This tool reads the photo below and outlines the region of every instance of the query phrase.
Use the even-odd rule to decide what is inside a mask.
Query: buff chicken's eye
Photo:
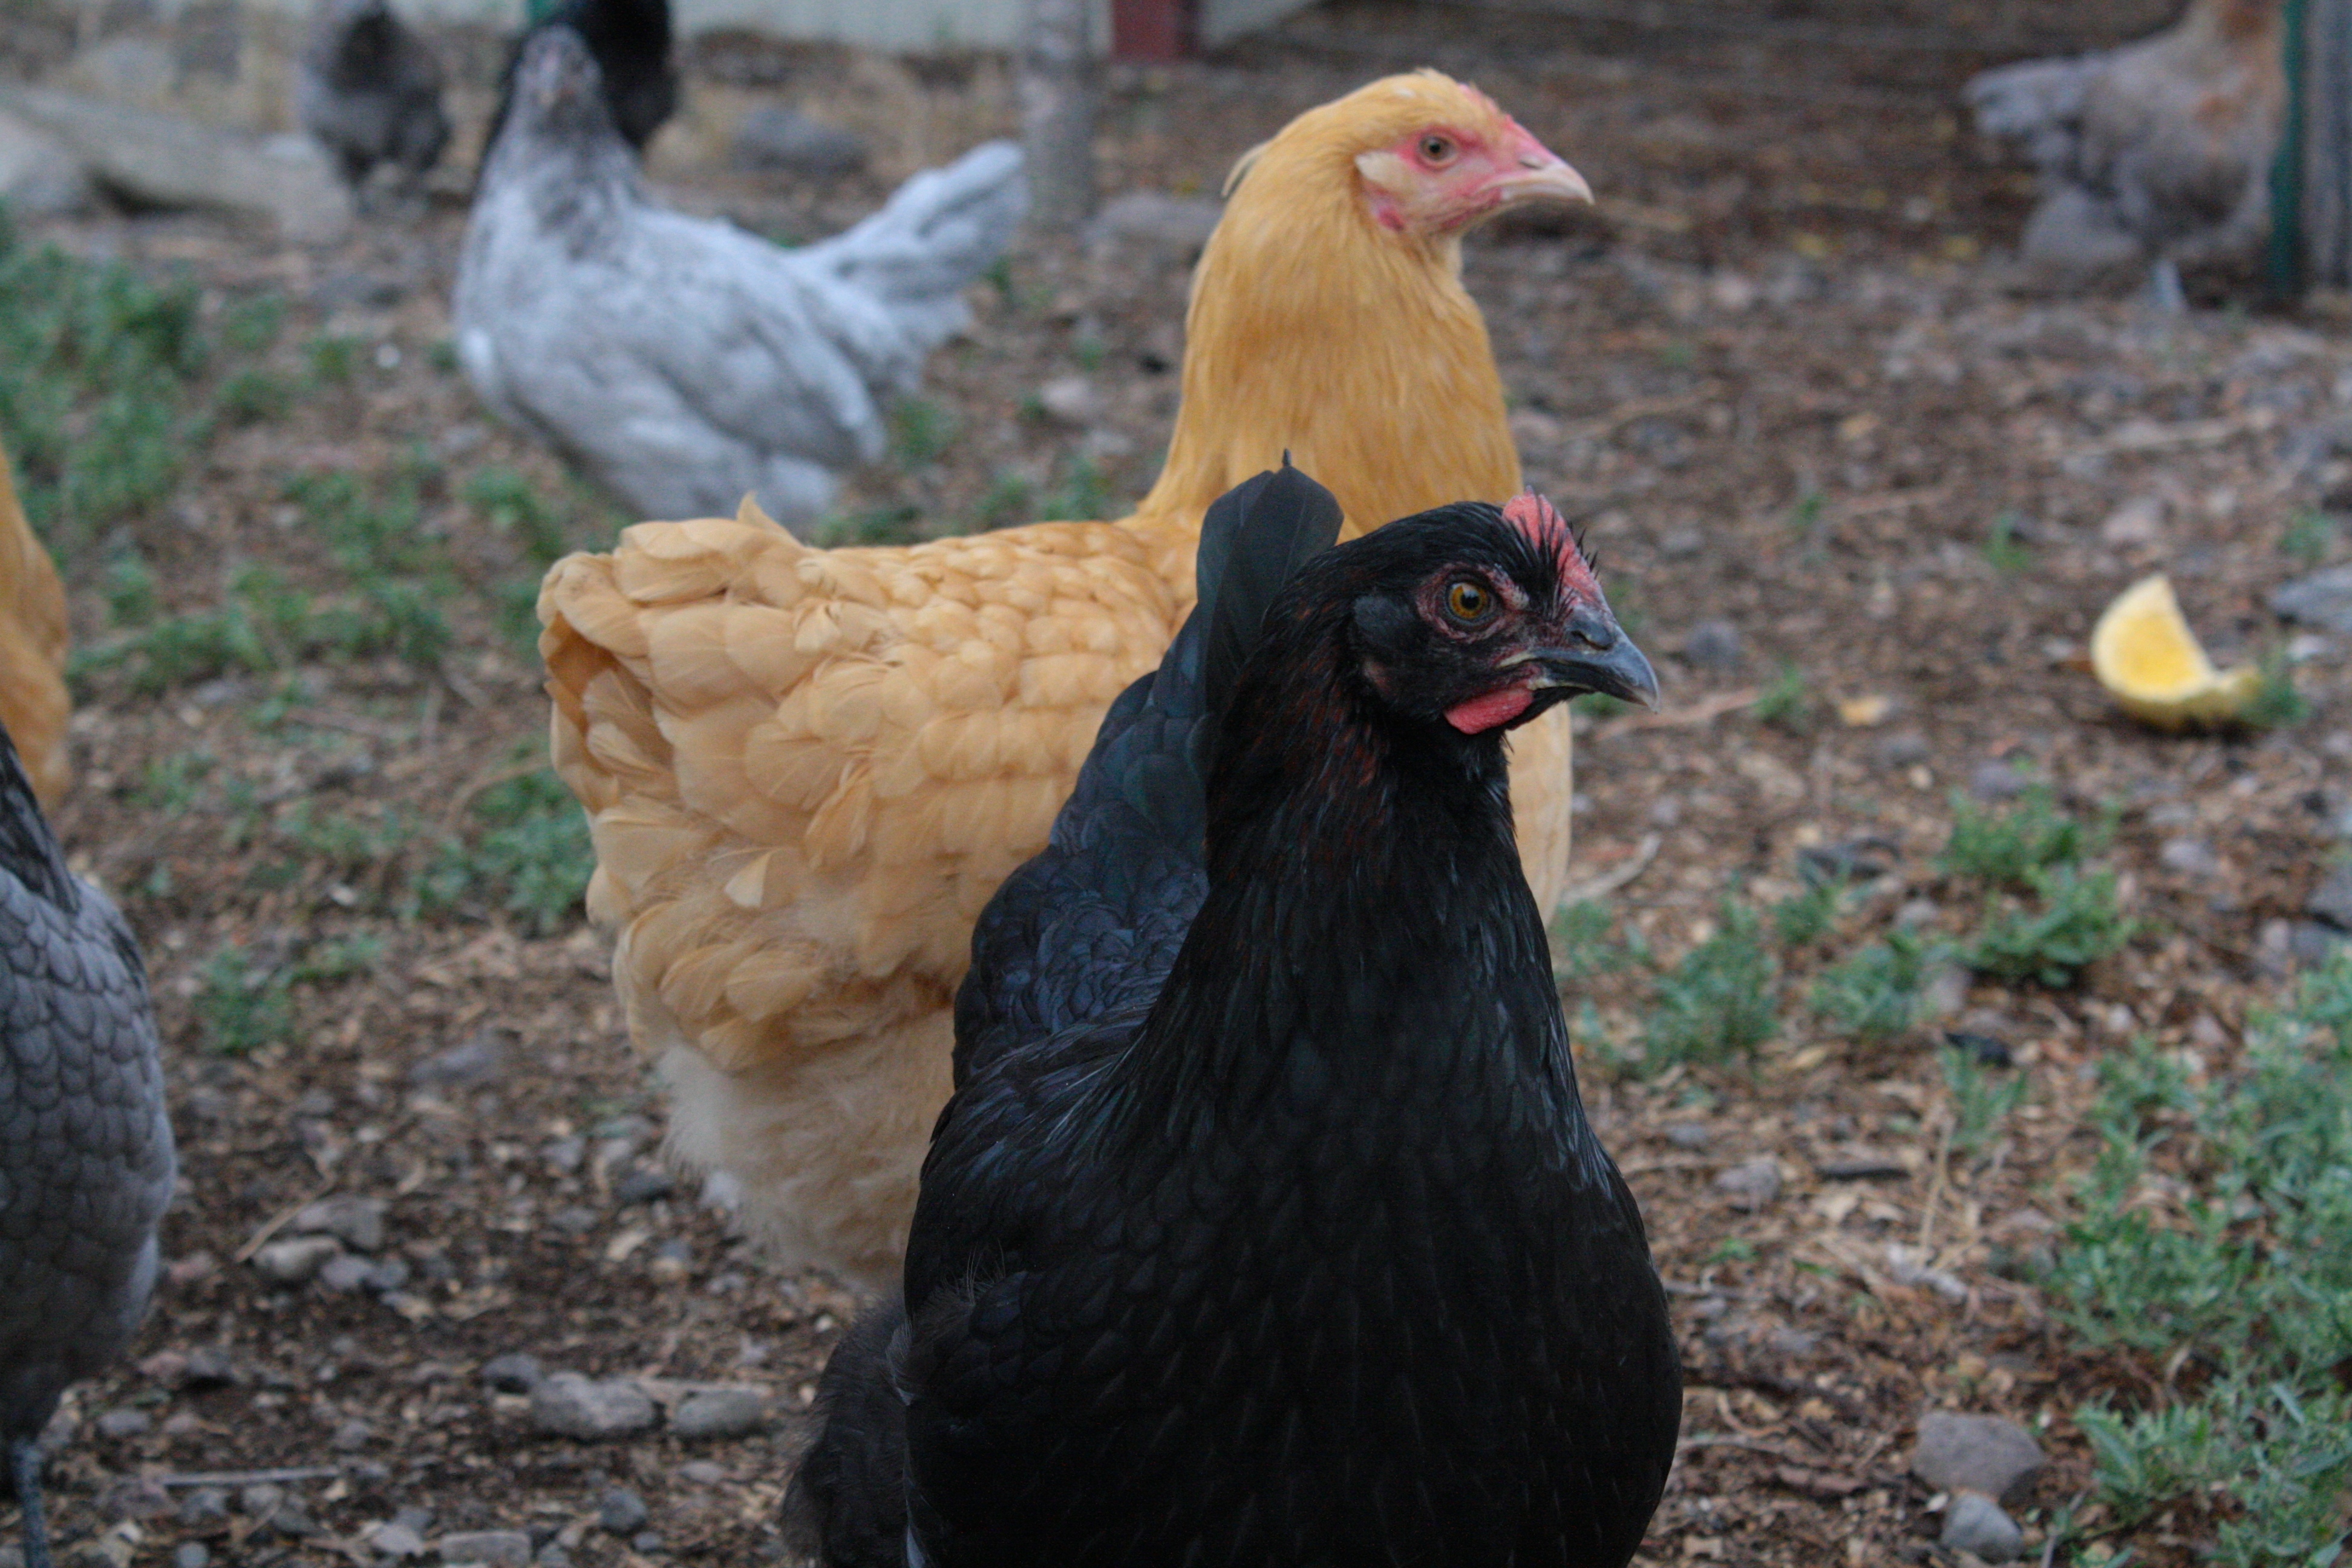
[[[1454,142],[1445,136],[1432,133],[1423,137],[1420,144],[1421,153],[1427,162],[1433,164],[1445,163],[1453,158],[1456,150]]]
[[[1447,611],[1455,620],[1467,624],[1475,624],[1487,618],[1493,612],[1495,605],[1494,595],[1482,584],[1467,580],[1458,580],[1450,586],[1446,599]]]

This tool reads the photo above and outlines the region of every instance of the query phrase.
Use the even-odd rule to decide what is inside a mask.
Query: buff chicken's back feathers
[[[63,675],[68,649],[68,623],[62,583],[48,553],[32,531],[16,494],[7,455],[0,450],[0,721],[14,738],[26,773],[41,802],[54,808],[71,781],[65,741],[71,703]]]

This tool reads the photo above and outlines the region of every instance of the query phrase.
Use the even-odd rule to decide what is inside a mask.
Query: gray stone
[[[425,1556],[427,1546],[416,1531],[396,1521],[379,1525],[368,1538],[369,1543],[378,1554],[398,1560]]]
[[[373,1272],[373,1265],[365,1258],[345,1254],[331,1258],[318,1271],[316,1278],[322,1288],[336,1293],[351,1293],[365,1287]]]
[[[2270,606],[2279,616],[2352,636],[2352,563],[2315,573],[2277,588],[2271,595]]]
[[[411,1268],[405,1259],[394,1257],[378,1261],[369,1270],[365,1283],[367,1289],[379,1294],[390,1294],[402,1289],[411,1278]]]
[[[205,1543],[191,1541],[179,1543],[174,1549],[173,1558],[173,1568],[207,1568],[211,1561],[211,1554]]]
[[[261,1247],[254,1256],[253,1265],[265,1278],[279,1285],[299,1285],[311,1279],[330,1260],[341,1253],[341,1242],[331,1236],[309,1236],[274,1242]]]
[[[1999,802],[2011,799],[2023,793],[2032,781],[2029,774],[2005,762],[1987,761],[1971,771],[1969,786],[1971,795],[1983,802]]]
[[[354,1452],[368,1446],[374,1439],[373,1428],[366,1421],[356,1418],[341,1423],[331,1438],[331,1446],[337,1451],[346,1453]]]
[[[746,167],[786,172],[814,178],[835,178],[858,172],[866,163],[867,151],[861,138],[847,131],[822,123],[782,106],[766,106],[748,111],[737,128],[732,151],[736,162]]]
[[[1769,1157],[1760,1157],[1728,1168],[1717,1174],[1713,1184],[1716,1189],[1727,1195],[1735,1208],[1746,1211],[1759,1210],[1769,1205],[1781,1191],[1782,1180],[1777,1163]]]
[[[188,1352],[182,1386],[193,1390],[209,1389],[227,1385],[236,1380],[235,1371],[225,1353],[215,1347],[196,1347]]]
[[[2319,884],[2306,902],[2305,912],[2342,931],[2352,931],[2352,866],[2340,867]]]
[[[630,1171],[614,1184],[614,1194],[616,1204],[625,1206],[648,1203],[669,1196],[675,1184],[668,1173],[657,1168],[647,1167]]]
[[[2159,860],[2166,868],[2193,879],[2204,879],[2217,875],[2221,869],[2221,862],[2210,843],[2200,838],[2183,837],[2167,840],[2159,848]]]
[[[666,1549],[666,1540],[657,1532],[648,1531],[638,1534],[630,1542],[631,1549],[641,1555],[651,1556],[661,1554]]]
[[[1692,1151],[1704,1150],[1712,1141],[1711,1130],[1703,1122],[1681,1122],[1668,1125],[1664,1131],[1667,1138],[1677,1148]]]
[[[1209,199],[1181,197],[1156,192],[1129,192],[1106,203],[1094,219],[1094,233],[1103,237],[1132,242],[1187,257],[1203,247],[1222,216],[1222,203]]]
[[[2016,1502],[2044,1465],[2044,1456],[2037,1441],[2021,1426],[2000,1417],[1929,1411],[1922,1416],[1911,1469],[1934,1490],[1951,1492],[1972,1490],[2006,1502]]]
[[[527,1531],[495,1530],[451,1533],[442,1536],[435,1545],[444,1563],[479,1563],[493,1568],[529,1568],[531,1559],[531,1543]]]
[[[625,1380],[598,1381],[567,1371],[548,1376],[531,1391],[531,1415],[541,1433],[594,1441],[626,1436],[653,1426],[656,1417],[654,1401],[635,1384]]]
[[[718,1486],[729,1478],[724,1467],[709,1460],[692,1460],[680,1465],[677,1472],[679,1479],[690,1484],[704,1486]]]
[[[540,1549],[534,1560],[537,1568],[573,1568],[573,1558],[559,1540],[551,1540]]]
[[[348,234],[355,216],[352,200],[324,153],[303,137],[288,135],[257,140],[175,116],[45,89],[0,88],[0,108],[47,132],[80,161],[97,182],[141,203],[170,208],[209,208],[270,221],[282,239],[301,243],[332,243]]]
[[[107,1487],[98,1501],[99,1512],[109,1521],[129,1520],[144,1521],[169,1518],[176,1510],[168,1491],[152,1477],[135,1477],[120,1479]]]
[[[767,1399],[761,1391],[750,1388],[720,1388],[699,1391],[683,1399],[670,1415],[670,1427],[678,1436],[688,1439],[732,1438],[747,1436],[761,1428],[767,1418]]]
[[[1101,419],[1104,410],[1103,397],[1093,382],[1086,375],[1073,374],[1051,379],[1039,389],[1038,399],[1046,415],[1057,423],[1076,428],[1088,426]]]
[[[597,1521],[600,1527],[608,1532],[618,1535],[630,1535],[643,1530],[649,1521],[650,1512],[643,1499],[634,1491],[616,1488],[602,1492],[597,1500]]]
[[[2299,967],[2315,968],[2329,963],[2338,949],[2352,942],[2352,933],[2318,921],[2304,921],[2294,923],[2289,931],[2288,954]]]
[[[107,1410],[97,1418],[96,1426],[100,1436],[110,1438],[122,1438],[144,1434],[152,1427],[152,1417],[146,1410],[127,1406]]]
[[[1892,769],[1906,768],[1926,762],[1930,754],[1930,749],[1925,737],[1916,731],[1906,731],[1891,734],[1879,741],[1874,748],[1877,761],[1882,767]]]
[[[513,1394],[529,1394],[544,1380],[545,1374],[541,1363],[535,1357],[524,1352],[509,1352],[492,1358],[482,1364],[479,1374],[484,1383],[498,1391]]]
[[[339,1195],[309,1205],[299,1212],[291,1223],[291,1229],[298,1234],[331,1234],[357,1251],[374,1252],[382,1247],[384,1238],[384,1203],[379,1199]]]
[[[0,197],[13,213],[28,216],[56,216],[83,211],[90,205],[95,196],[80,162],[56,139],[15,115],[0,113]]]
[[[506,1064],[506,1050],[496,1033],[485,1028],[457,1047],[449,1047],[415,1065],[408,1075],[412,1084],[421,1087],[467,1087],[495,1079]]]
[[[227,1495],[222,1489],[207,1487],[195,1489],[184,1497],[176,1512],[181,1524],[201,1528],[225,1522],[228,1518]]]
[[[269,1482],[257,1482],[241,1488],[237,1496],[237,1506],[240,1512],[252,1519],[264,1521],[276,1513],[285,1505],[286,1494],[282,1486]]]
[[[2023,1549],[2022,1529],[1990,1498],[1972,1490],[1955,1494],[1948,1505],[1939,1543],[1951,1551],[1969,1552],[1986,1563],[2003,1563],[2016,1560]]]
[[[1684,656],[1697,667],[1720,674],[1735,673],[1741,665],[1743,655],[1743,641],[1738,628],[1726,619],[1709,619],[1695,624],[1685,635],[1683,647]]]

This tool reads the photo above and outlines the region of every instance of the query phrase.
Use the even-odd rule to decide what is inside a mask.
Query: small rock
[[[1945,963],[1932,970],[1921,988],[1920,1012],[1928,1020],[1950,1018],[1966,1008],[1972,978],[1969,972],[1957,963]]]
[[[1665,1130],[1667,1140],[1678,1148],[1690,1151],[1704,1150],[1712,1140],[1711,1130],[1704,1122],[1682,1122],[1669,1125]]]
[[[683,1399],[670,1415],[670,1429],[685,1439],[731,1438],[747,1436],[761,1428],[767,1417],[767,1399],[760,1390],[747,1388],[724,1388],[698,1391]]]
[[[416,1531],[396,1521],[380,1524],[368,1538],[369,1543],[378,1554],[398,1560],[425,1556],[427,1550],[425,1542]]]
[[[402,1289],[411,1278],[411,1267],[405,1259],[394,1257],[378,1261],[369,1269],[365,1281],[366,1289],[380,1294],[388,1295]]]
[[[600,1527],[608,1532],[618,1535],[630,1535],[643,1530],[649,1521],[649,1509],[641,1497],[634,1491],[616,1488],[602,1492],[597,1500],[597,1521]]]
[[[1056,422],[1076,428],[1081,428],[1095,423],[1104,416],[1104,401],[1094,383],[1087,376],[1074,374],[1049,379],[1038,391],[1039,403],[1047,416]]]
[[[341,1253],[341,1242],[331,1236],[310,1236],[274,1242],[260,1248],[252,1259],[256,1269],[277,1285],[299,1285],[317,1274],[327,1261]]]
[[[1204,246],[1222,216],[1222,203],[1207,199],[1181,197],[1154,191],[1129,192],[1105,203],[1093,223],[1098,236],[1136,242],[1189,257]]]
[[[541,1149],[541,1157],[551,1169],[562,1174],[571,1174],[578,1172],[585,1159],[586,1146],[584,1140],[575,1136],[551,1142]]]
[[[617,1437],[651,1427],[656,1419],[654,1403],[635,1383],[621,1380],[599,1382],[575,1373],[557,1373],[541,1381],[531,1392],[531,1414],[536,1427],[544,1434],[592,1440]]]
[[[753,169],[776,170],[814,178],[835,178],[856,173],[866,165],[868,153],[862,140],[850,132],[817,121],[786,107],[765,106],[750,110],[738,125],[731,152],[737,163]]]
[[[580,1205],[568,1205],[553,1212],[549,1217],[549,1223],[553,1228],[572,1236],[583,1236],[595,1229],[600,1223],[600,1216],[594,1210]]]
[[[173,1558],[173,1568],[207,1568],[211,1561],[211,1553],[205,1544],[200,1542],[190,1541],[179,1543],[174,1549]]]
[[[2029,773],[2005,762],[1988,761],[1972,769],[1968,788],[1973,797],[1982,802],[1994,803],[2011,800],[2023,793],[2032,781]]]
[[[639,1168],[625,1174],[614,1186],[614,1202],[622,1207],[653,1202],[669,1195],[675,1184],[668,1173],[657,1168]]]
[[[497,1391],[512,1394],[529,1394],[543,1381],[545,1374],[541,1363],[535,1357],[524,1352],[509,1352],[492,1358],[482,1364],[479,1374],[483,1382]]]
[[[498,1077],[505,1066],[507,1052],[494,1030],[482,1029],[462,1044],[438,1053],[415,1065],[409,1072],[409,1082],[419,1087],[465,1087],[487,1082]]]
[[[2352,635],[2352,563],[2317,572],[2279,587],[2271,595],[2270,606],[2276,615],[2342,634]]]
[[[2166,515],[2166,503],[2160,496],[2143,496],[2127,501],[2108,515],[2100,525],[2099,535],[2102,542],[2110,546],[2124,547],[2153,543],[2161,539]]]
[[[2352,942],[2352,933],[2318,921],[2296,921],[2290,929],[2287,950],[2295,965],[2305,968],[2315,968],[2329,963],[2336,950]]]
[[[0,113],[0,201],[5,201],[12,213],[31,216],[59,216],[83,211],[92,205],[94,195],[81,163],[60,142],[16,116]]]
[[[1971,1490],[1954,1495],[1947,1510],[1939,1543],[1951,1551],[1969,1552],[1986,1563],[2004,1563],[2016,1560],[2023,1549],[2022,1529],[1990,1497]]]
[[[182,1386],[194,1390],[210,1389],[227,1385],[235,1381],[234,1371],[226,1354],[214,1347],[200,1347],[188,1352]]]
[[[252,1519],[264,1521],[277,1512],[285,1505],[286,1495],[283,1488],[274,1483],[257,1482],[242,1488],[237,1496],[237,1506],[240,1512]]]
[[[2323,881],[2308,899],[2305,908],[2306,913],[2342,931],[2352,931],[2352,865],[2339,868]]]
[[[1948,1492],[1975,1491],[2005,1502],[2015,1501],[2042,1468],[2045,1458],[2037,1441],[2021,1427],[2000,1417],[1930,1411],[1922,1416],[1911,1469],[1933,1489]]]
[[[152,1418],[146,1410],[126,1406],[107,1410],[99,1416],[95,1424],[100,1436],[110,1438],[124,1438],[147,1433],[152,1426]]]
[[[692,1460],[680,1465],[677,1472],[680,1479],[694,1485],[713,1486],[720,1484],[729,1478],[724,1467],[709,1460]]]
[[[1694,664],[1718,674],[1727,674],[1737,671],[1742,662],[1743,651],[1742,638],[1737,627],[1726,619],[1709,619],[1695,624],[1685,636],[1683,655]]]
[[[410,1505],[396,1510],[390,1522],[421,1538],[429,1532],[437,1517],[432,1510],[421,1506]]]
[[[494,1568],[529,1568],[531,1559],[531,1542],[526,1531],[492,1530],[453,1533],[441,1536],[436,1546],[444,1563],[480,1563]]]
[[[373,1439],[373,1430],[370,1424],[362,1419],[352,1419],[342,1423],[337,1427],[331,1439],[331,1446],[339,1452],[348,1453],[356,1451],[368,1446]]]
[[[309,1205],[298,1213],[290,1225],[296,1234],[331,1234],[359,1252],[375,1252],[383,1245],[385,1205],[382,1200],[354,1196],[337,1196]]]
[[[131,1520],[142,1521],[168,1518],[175,1513],[176,1506],[166,1489],[152,1478],[139,1477],[121,1479],[108,1488],[99,1500],[100,1512],[109,1521]]]
[[[2006,1042],[1993,1036],[1965,1030],[1947,1030],[1944,1037],[1948,1046],[1964,1054],[1979,1066],[2003,1068],[2014,1067],[2013,1053]]]
[[[2221,870],[2221,862],[2210,843],[2200,838],[2183,837],[2168,839],[2159,848],[2159,860],[2167,868],[2186,877],[2200,879],[2212,878]]]
[[[318,1270],[317,1279],[321,1287],[335,1293],[347,1293],[360,1289],[367,1284],[374,1267],[366,1259],[343,1253],[332,1258]]]
[[[177,1511],[177,1518],[182,1524],[197,1529],[225,1522],[229,1516],[226,1492],[217,1488],[205,1487],[193,1489],[183,1498]]]
[[[1890,734],[1877,743],[1874,750],[1878,763],[1885,769],[1906,769],[1926,762],[1931,753],[1927,739],[1919,732],[1907,731]]]
[[[1750,1212],[1765,1208],[1780,1194],[1782,1180],[1777,1163],[1769,1157],[1761,1157],[1725,1169],[1715,1177],[1713,1184],[1717,1191],[1726,1194],[1735,1208]]]
[[[551,1540],[541,1547],[534,1559],[535,1568],[573,1568],[573,1560],[571,1554],[558,1540]]]
[[[640,1554],[649,1556],[660,1554],[666,1550],[666,1541],[659,1533],[653,1531],[645,1531],[633,1538],[630,1543],[631,1549]]]

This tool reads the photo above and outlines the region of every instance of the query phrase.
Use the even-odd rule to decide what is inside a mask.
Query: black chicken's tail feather
[[[905,1492],[906,1410],[893,1373],[894,1343],[907,1325],[904,1305],[896,1296],[863,1313],[839,1342],[821,1378],[816,1406],[817,1434],[788,1488],[781,1510],[785,1544],[815,1559],[822,1568],[904,1568],[908,1514]]]
[[[1290,464],[1286,452],[1282,468],[1255,476],[1213,502],[1204,521],[1197,558],[1198,605],[1184,631],[1200,637],[1200,716],[1210,721],[1221,714],[1258,638],[1265,615],[1276,595],[1305,562],[1336,543],[1343,516],[1333,493]],[[1195,750],[1205,778],[1205,738],[1195,738]],[[1203,725],[1199,737],[1213,732],[1212,726]]]
[[[76,883],[68,868],[61,847],[45,817],[9,733],[0,725],[0,868],[52,905],[70,911],[79,905]]]

